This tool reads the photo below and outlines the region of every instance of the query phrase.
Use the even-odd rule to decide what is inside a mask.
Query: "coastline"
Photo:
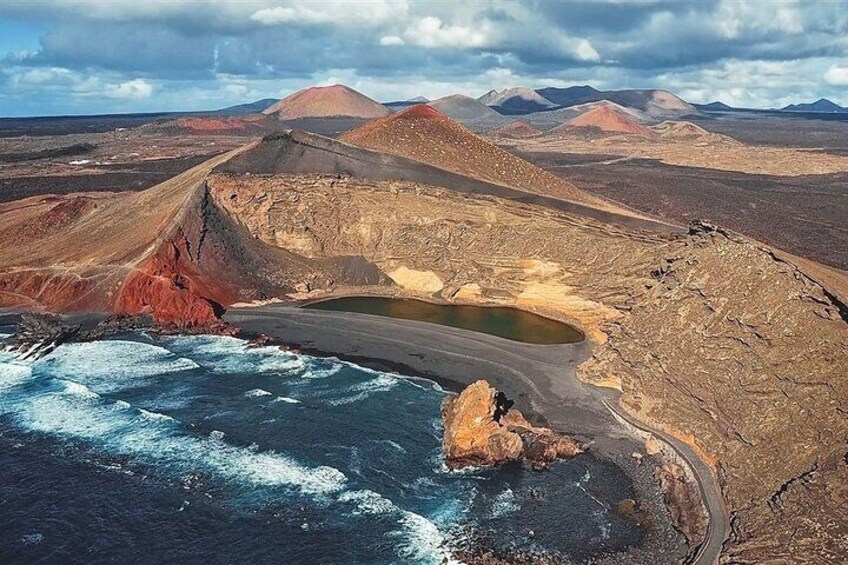
[[[226,320],[242,329],[242,337],[249,338],[264,334],[277,343],[296,348],[305,354],[334,357],[368,367],[429,379],[448,391],[456,392],[482,377],[510,397],[534,425],[544,425],[590,444],[590,454],[620,466],[631,478],[642,502],[653,509],[650,513],[659,532],[661,520],[669,518],[653,481],[652,465],[637,465],[631,453],[644,451],[644,445],[609,407],[608,402],[615,402],[618,392],[589,385],[577,379],[576,369],[590,355],[594,344],[588,340],[573,344],[543,345],[525,344],[485,334],[429,323],[353,313],[303,309],[279,303],[273,305],[233,308],[224,316]],[[723,536],[710,538],[682,560],[701,565],[714,563],[724,540]],[[615,563],[644,562],[648,554],[638,554],[657,541],[652,540],[637,548],[632,556],[616,556]],[[703,494],[702,476],[696,471],[694,475]],[[663,444],[669,443],[664,435],[657,434]],[[689,457],[683,455],[684,463],[691,465]]]
[[[272,305],[231,308],[224,319],[242,330],[238,337],[248,339],[265,334],[272,343],[292,347],[306,355],[335,358],[376,370],[429,379],[448,392],[458,392],[481,377],[507,394],[534,424],[550,427],[591,445],[591,453],[620,467],[632,480],[641,504],[653,520],[669,520],[648,465],[636,465],[631,454],[644,451],[643,442],[636,439],[631,427],[653,434],[669,449],[678,454],[695,478],[710,520],[707,539],[682,562],[703,564],[716,562],[723,545],[728,525],[722,499],[712,471],[689,447],[615,409],[618,391],[596,387],[578,380],[576,368],[590,356],[594,344],[588,340],[572,344],[536,345],[517,342],[487,334],[424,322],[345,312],[303,309],[290,303],[276,303]],[[640,563],[652,551],[670,555],[656,541],[663,537],[655,523],[642,544],[610,563]],[[62,317],[90,328],[103,319],[105,315],[80,313]],[[0,321],[8,323],[19,316],[17,312],[0,310]],[[711,484],[704,485],[704,468]],[[716,513],[716,496],[722,512]]]

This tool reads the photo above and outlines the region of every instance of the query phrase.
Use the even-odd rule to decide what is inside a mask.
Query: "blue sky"
[[[307,85],[342,82],[382,101],[423,96],[433,98],[457,92],[478,96],[492,88],[560,86],[589,83],[597,88],[664,87],[696,103],[719,99],[734,106],[771,107],[826,97],[848,106],[848,1],[738,0],[594,0],[579,2],[536,0],[467,0],[463,2],[403,0],[3,0],[0,4],[0,116],[7,116],[212,109],[265,97],[281,97]]]

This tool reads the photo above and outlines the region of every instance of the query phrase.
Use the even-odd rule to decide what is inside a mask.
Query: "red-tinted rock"
[[[544,468],[558,458],[571,458],[582,452],[582,448],[574,441],[549,429],[532,426],[517,409],[512,408],[513,403],[484,380],[480,380],[467,387],[459,396],[446,398],[442,408],[444,428],[443,448],[447,467],[458,468],[469,466],[490,466],[524,458],[536,468]]]

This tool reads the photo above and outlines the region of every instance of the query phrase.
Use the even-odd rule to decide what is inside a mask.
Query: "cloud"
[[[489,39],[488,35],[490,30],[488,22],[484,21],[475,29],[470,26],[454,25],[445,24],[440,18],[433,16],[427,16],[416,21],[408,27],[404,33],[404,37],[407,43],[428,48],[456,48],[479,47],[487,45]]]
[[[113,98],[134,99],[143,99],[150,98],[153,93],[153,85],[142,79],[136,79],[109,86],[106,90],[106,95]]]
[[[848,65],[840,65],[833,65],[824,73],[823,77],[826,83],[837,86],[848,86]]]
[[[366,23],[372,26],[394,19],[402,17],[406,10],[406,2],[387,0],[371,0],[367,2],[346,2],[337,0],[309,1],[300,0],[291,2],[284,6],[280,5],[259,9],[250,16],[250,20],[266,25],[298,24],[313,25],[326,24],[345,25]]]
[[[388,99],[456,92],[484,91],[491,87],[590,84],[599,88],[664,87],[700,102],[725,97],[728,103],[767,106],[824,96],[845,103],[848,50],[848,0],[821,2],[738,0],[598,0],[576,3],[553,0],[490,0],[464,3],[417,0],[129,0],[39,0],[35,2],[0,2],[0,36],[17,37],[15,49],[25,44],[27,52],[0,53],[0,114],[37,111],[38,99],[49,109],[83,110],[96,98],[102,111],[143,109],[160,110],[241,101],[247,96],[268,97],[336,77],[372,88],[372,95]],[[22,33],[39,34],[24,41]]]
[[[379,43],[383,46],[393,46],[404,45],[405,41],[401,37],[394,35],[390,35],[381,37]]]

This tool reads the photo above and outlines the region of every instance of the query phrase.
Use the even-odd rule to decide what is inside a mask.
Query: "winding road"
[[[362,364],[377,361],[385,362],[384,368],[426,377],[454,389],[483,378],[516,400],[517,406],[531,418],[583,440],[593,440],[599,452],[626,449],[621,442],[626,438],[632,448],[632,432],[625,429],[620,420],[662,439],[688,464],[696,478],[709,518],[707,538],[687,562],[698,565],[711,565],[717,562],[729,530],[728,516],[716,479],[711,469],[687,444],[637,421],[616,409],[616,391],[591,386],[577,380],[576,369],[591,353],[592,345],[589,341],[573,344],[551,345],[532,345],[466,330],[423,322],[390,318],[364,314],[303,309],[282,304],[256,307],[230,309],[225,316],[226,320],[250,333],[265,333],[310,352],[333,355]]]

